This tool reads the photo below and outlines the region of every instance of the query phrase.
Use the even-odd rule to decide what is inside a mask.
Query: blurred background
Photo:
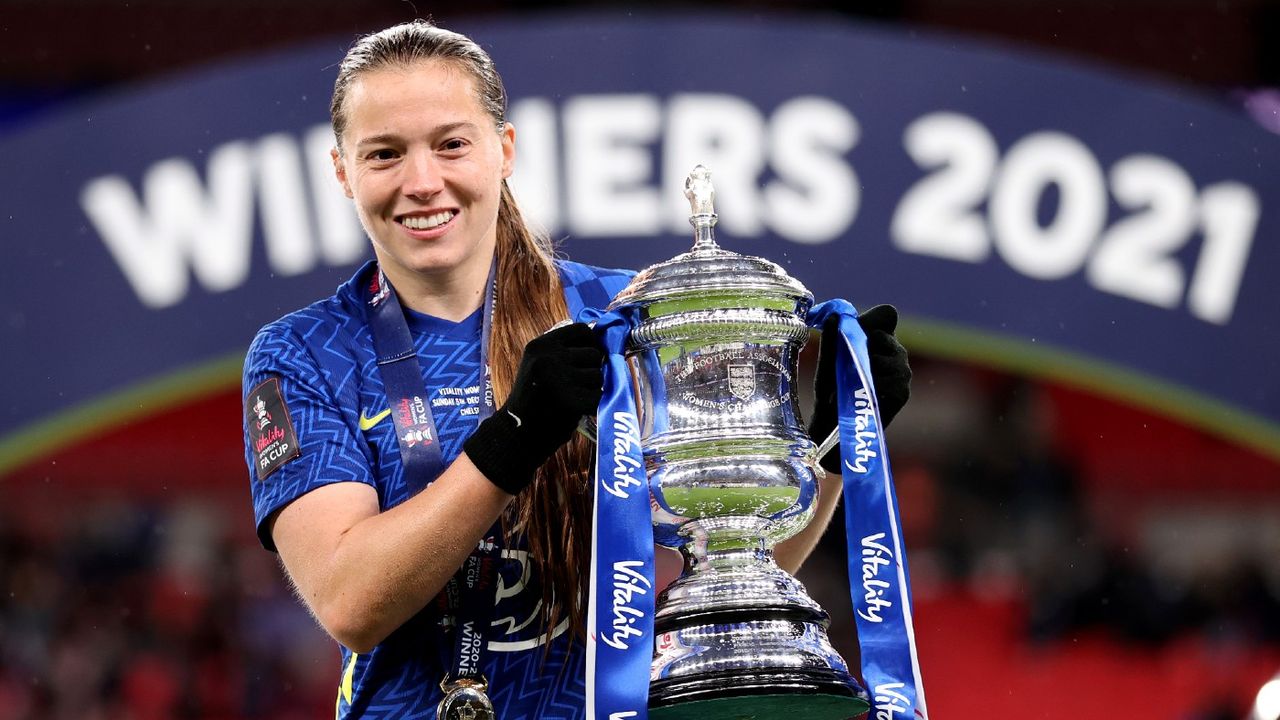
[[[933,717],[1011,719],[1117,716],[1177,720],[1280,719],[1280,340],[1276,209],[1280,199],[1280,5],[1260,0],[903,0],[863,3],[779,2],[672,3],[342,2],[335,0],[0,0],[0,273],[0,357],[6,377],[0,429],[0,719],[312,718],[332,713],[339,654],[291,594],[277,563],[255,540],[242,450],[239,363],[256,327],[329,292],[364,259],[364,241],[324,181],[327,105],[335,65],[354,36],[422,15],[470,34],[493,53],[506,79],[522,141],[518,195],[573,259],[639,269],[688,248],[666,192],[700,150],[718,160],[722,246],[779,261],[821,297],[896,303],[915,374],[912,400],[887,433],[908,547],[921,665]],[[800,577],[834,617],[832,637],[852,665],[858,655],[846,584],[844,528],[834,526]],[[295,233],[274,209],[297,206],[311,222]],[[244,242],[243,268],[215,249]],[[275,192],[296,175],[310,195]],[[241,184],[256,194],[236,206]]]

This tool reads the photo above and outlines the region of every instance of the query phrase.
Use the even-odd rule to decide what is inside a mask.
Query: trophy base
[[[760,672],[747,670],[699,676],[695,679],[673,679],[654,681],[650,687],[649,717],[655,720],[792,720],[799,717],[808,720],[846,720],[867,713],[869,700],[865,691],[837,675],[813,670],[794,669],[785,671]]]
[[[826,635],[830,617],[808,596],[800,582],[775,564],[768,549],[737,548],[709,553],[692,553],[685,547],[687,572],[659,596],[655,616],[655,650],[651,671],[649,713],[653,720],[797,720],[844,720],[866,713],[870,696],[854,677]]]

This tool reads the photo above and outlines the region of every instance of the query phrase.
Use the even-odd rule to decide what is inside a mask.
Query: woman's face
[[[398,289],[456,283],[486,277],[496,242],[496,219],[502,180],[510,175],[514,158],[514,131],[509,124],[499,133],[492,118],[481,107],[471,74],[446,62],[431,60],[404,67],[387,67],[364,72],[354,78],[345,101],[348,121],[342,140],[343,154],[333,153],[337,176],[356,208],[382,269]]]

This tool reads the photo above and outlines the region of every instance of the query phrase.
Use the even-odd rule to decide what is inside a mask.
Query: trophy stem
[[[690,221],[695,230],[695,243],[691,251],[693,253],[705,253],[720,249],[715,240],[713,228],[718,218],[715,214],[698,214],[690,217]]]
[[[784,616],[825,627],[830,617],[808,595],[801,583],[778,566],[774,560],[771,541],[761,538],[744,538],[734,541],[725,541],[716,549],[708,550],[704,543],[692,542],[679,548],[684,560],[684,570],[681,576],[658,597],[654,626],[660,631],[692,623],[723,622],[742,617]]]
[[[763,564],[774,564],[773,553],[773,544],[765,538],[747,538],[735,543],[721,541],[715,550],[693,542],[680,548],[684,561],[685,573],[693,573],[717,571],[732,571],[743,568],[759,566]]]

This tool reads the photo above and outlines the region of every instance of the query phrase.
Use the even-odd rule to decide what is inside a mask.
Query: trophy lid
[[[759,257],[744,255],[720,248],[714,240],[712,229],[718,219],[713,209],[714,191],[710,181],[710,171],[698,164],[687,178],[685,192],[691,206],[690,222],[695,230],[695,244],[691,250],[642,270],[616,297],[610,305],[610,309],[633,305],[645,305],[655,301],[711,295],[742,295],[744,300],[748,297],[785,299],[802,302],[806,309],[814,298],[809,290],[775,263]]]

